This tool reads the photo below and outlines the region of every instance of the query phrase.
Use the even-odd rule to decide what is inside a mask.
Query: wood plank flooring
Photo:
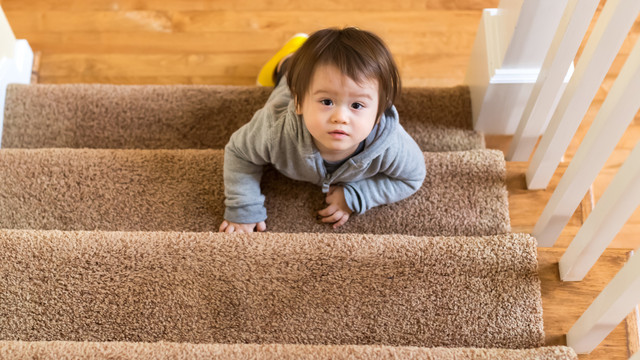
[[[558,248],[540,248],[538,252],[539,270],[541,285],[543,308],[543,316],[546,345],[566,345],[566,339],[565,335],[626,261],[629,251],[622,249],[608,249],[582,282],[564,282],[560,281],[557,264],[563,253],[564,249]],[[627,325],[623,320],[615,329],[591,354],[579,355],[579,359],[584,360],[589,359],[624,360],[629,359]]]

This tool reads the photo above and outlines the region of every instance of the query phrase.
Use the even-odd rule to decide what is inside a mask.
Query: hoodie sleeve
[[[272,163],[272,145],[279,137],[276,124],[284,117],[291,99],[291,95],[286,81],[281,81],[272,92],[264,106],[254,114],[252,120],[234,133],[225,147],[224,160],[225,211],[224,218],[229,221],[237,223],[257,223],[266,219],[267,215],[264,203],[265,198],[260,189],[260,183],[265,165]]]
[[[413,194],[421,187],[426,175],[426,167],[423,153],[413,139],[402,129],[399,133],[399,140],[383,154],[384,158],[385,168],[373,177],[358,181],[344,184],[345,198],[348,206],[357,214],[361,214],[374,207],[399,201],[408,197]]]
[[[270,163],[269,149],[270,127],[271,122],[268,118],[271,114],[267,108],[263,108],[256,113],[250,122],[246,124],[234,133],[225,147],[223,172],[224,176],[225,209],[224,218],[229,221],[237,223],[256,223],[267,219],[266,209],[264,205],[265,198],[260,189],[260,183],[263,172],[264,166]]]

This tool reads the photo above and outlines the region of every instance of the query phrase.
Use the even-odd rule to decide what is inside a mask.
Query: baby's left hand
[[[353,211],[346,204],[344,193],[344,188],[341,186],[331,186],[325,200],[328,206],[318,212],[318,216],[322,217],[321,221],[327,223],[334,223],[333,228],[335,229],[345,224],[349,218]]]

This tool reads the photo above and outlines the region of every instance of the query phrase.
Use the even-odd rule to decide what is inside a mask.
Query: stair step
[[[0,356],[4,359],[37,359],[42,360],[66,358],[103,358],[108,354],[111,358],[124,359],[176,359],[199,358],[250,359],[258,358],[266,360],[277,359],[303,359],[307,360],[326,359],[375,359],[380,360],[389,359],[488,360],[525,360],[529,359],[546,360],[578,360],[577,356],[571,348],[560,346],[520,350],[502,349],[429,348],[346,345],[342,346],[322,345],[263,344],[198,344],[161,342],[157,343],[91,342],[30,342],[9,341],[0,343]]]
[[[23,230],[0,230],[0,289],[0,339],[31,341],[101,341],[216,343],[271,343],[349,345],[376,345],[438,347],[530,348],[542,346],[544,340],[540,283],[537,272],[536,240],[525,234],[510,234],[484,237],[416,237],[401,235],[253,233],[247,234],[155,232],[78,232]]]
[[[263,106],[272,88],[256,87],[201,85],[105,85],[101,84],[33,85],[13,84],[7,88],[2,146],[6,148],[126,148],[179,149],[223,148],[234,131],[251,119],[254,112]],[[448,88],[406,88],[397,104],[402,124],[415,138],[424,151],[455,151],[484,148],[484,137],[472,130],[471,105],[468,87],[463,86]]]
[[[222,173],[224,150],[119,150],[97,149],[3,149],[0,153],[0,228],[27,229],[151,231],[215,231],[223,220],[224,200]],[[316,221],[315,212],[323,207],[324,197],[317,186],[288,179],[272,169],[263,176],[263,191],[267,198],[266,205],[269,216],[267,223],[268,230],[275,232],[401,233],[411,235],[492,235],[510,232],[505,174],[505,163],[501,152],[492,150],[473,150],[461,152],[424,153],[427,169],[427,178],[419,191],[404,201],[375,208],[360,216],[353,216],[346,225],[337,230]]]

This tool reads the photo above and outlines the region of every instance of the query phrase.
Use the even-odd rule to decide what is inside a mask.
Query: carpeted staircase
[[[510,233],[503,153],[484,149],[483,137],[472,130],[468,88],[406,88],[397,106],[403,124],[423,149],[428,175],[420,191],[410,198],[354,217],[337,232],[315,220],[314,212],[322,208],[323,196],[315,186],[287,179],[269,168],[263,178],[269,232],[257,234],[216,234],[223,215],[222,150],[228,139],[266,99],[270,89],[254,87],[197,86],[10,85],[7,94],[0,164],[0,337],[0,358],[171,358],[294,359],[354,358],[377,359],[577,359],[574,351],[565,347],[544,347],[540,285],[537,273],[536,240],[527,235]]]

